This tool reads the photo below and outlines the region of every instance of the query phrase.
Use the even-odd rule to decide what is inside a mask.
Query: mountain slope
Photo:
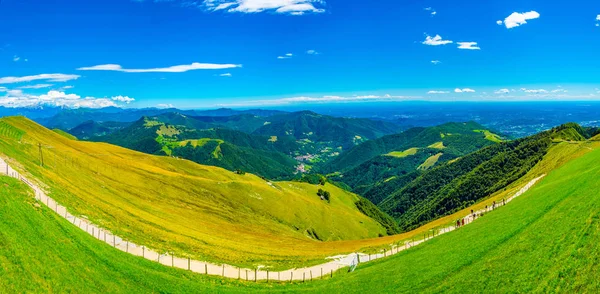
[[[460,157],[484,147],[496,144],[501,139],[475,122],[467,123],[450,123],[434,127],[410,129],[403,133],[385,136],[376,140],[366,142],[344,153],[334,160],[325,169],[331,172],[336,168],[340,168],[340,172],[336,173],[331,179],[347,184],[356,192],[377,204],[393,192],[401,188],[407,181],[415,178],[411,173],[425,171],[443,163]],[[374,156],[366,161],[369,156]],[[342,167],[345,163],[348,167]]]
[[[389,196],[379,204],[380,208],[398,220],[401,228],[405,230],[409,230],[438,217],[449,214],[473,204],[483,198],[503,188],[524,175],[542,159],[554,142],[571,141],[581,141],[590,136],[589,132],[574,124],[567,124],[531,137],[494,145],[463,157],[455,161],[444,164],[420,176]]]
[[[477,150],[481,148],[496,143],[488,139],[485,134],[480,132],[486,128],[474,122],[468,122],[466,123],[449,123],[434,127],[425,127],[413,128],[401,133],[386,136],[363,143],[342,154],[324,168],[330,172],[339,171],[344,172],[352,169],[378,156],[387,155],[394,155],[394,152],[401,152],[409,150],[413,148],[430,148],[444,150],[444,153],[460,156]]]
[[[329,147],[340,147],[346,149],[366,140],[371,140],[398,131],[399,127],[391,123],[366,119],[342,118],[323,115],[308,111],[304,111],[293,113],[273,116],[268,118],[268,123],[254,132],[254,134],[282,137],[291,137],[297,140],[306,140],[312,142],[327,142]]]
[[[334,247],[322,249],[322,241],[361,239],[385,234],[385,230],[379,223],[360,212],[356,206],[359,197],[331,185],[321,186],[291,182],[269,182],[250,174],[238,175],[220,168],[199,165],[189,161],[166,157],[152,156],[103,143],[72,141],[21,117],[0,118],[0,149],[10,160],[11,165],[44,183],[50,195],[78,215],[84,215],[94,222],[137,243],[159,250],[174,252],[181,256],[199,257],[205,260],[244,265],[260,264],[286,266],[309,260],[319,260],[339,250]],[[321,200],[317,193],[320,188],[331,193],[331,202]],[[43,148],[44,166],[40,161],[39,143]]]

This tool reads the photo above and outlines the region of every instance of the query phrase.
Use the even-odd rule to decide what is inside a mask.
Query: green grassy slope
[[[238,175],[220,168],[199,165],[189,161],[166,157],[152,156],[107,144],[70,140],[21,117],[0,118],[0,151],[12,160],[10,164],[17,169],[31,173],[31,177],[43,182],[52,197],[78,215],[84,215],[94,222],[136,243],[163,251],[174,251],[180,256],[190,256],[198,259],[246,266],[267,265],[285,267],[323,260],[327,256],[356,250],[356,244],[324,245],[307,232],[314,232],[324,241],[363,239],[385,233],[385,229],[374,220],[361,213],[356,206],[357,196],[329,184],[323,187],[297,182],[268,182],[250,174]],[[316,194],[321,187],[331,193],[331,203],[321,200]],[[38,143],[43,145],[45,165],[40,167]]]
[[[178,293],[232,291],[244,292],[253,289],[262,289],[260,285],[230,281],[223,286],[221,280],[170,268],[122,252],[104,244],[83,232],[44,206],[36,202],[28,187],[14,179],[0,176],[0,255],[0,293],[40,293],[45,292],[102,293],[106,292],[117,293]]]
[[[457,231],[432,240],[425,245],[401,253],[394,257],[370,264],[361,265],[354,273],[329,281],[298,286],[294,289],[326,292],[343,289],[347,292],[359,293],[363,291],[404,293],[427,292],[475,293],[490,292],[563,292],[567,293],[582,292],[594,293],[600,291],[600,254],[596,248],[600,240],[600,198],[596,196],[600,188],[600,166],[594,163],[600,161],[600,149],[585,142],[577,152],[588,152],[582,156],[549,173],[540,183],[508,205]],[[568,152],[562,155],[552,154],[559,161],[574,151],[561,147],[555,152]],[[582,150],[589,147],[596,150]]]
[[[596,197],[600,186],[600,166],[593,163],[600,161],[600,143],[561,143],[555,146],[535,168],[516,187],[543,173],[549,174],[530,190],[506,206],[457,231],[441,236],[389,258],[361,265],[352,273],[341,272],[333,278],[302,284],[257,284],[217,279],[175,270],[123,253],[103,244],[73,227],[70,223],[56,216],[48,209],[36,205],[26,186],[13,179],[0,177],[0,248],[0,288],[8,292],[105,292],[127,293],[150,292],[174,293],[211,292],[227,293],[248,292],[285,292],[354,293],[404,293],[427,292],[475,293],[488,292],[579,292],[596,293],[599,289],[600,255],[596,247],[600,240],[600,198]]]

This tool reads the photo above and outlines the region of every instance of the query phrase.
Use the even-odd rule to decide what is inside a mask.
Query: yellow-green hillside
[[[265,265],[284,267],[319,261],[330,255],[357,249],[353,247],[323,245],[337,243],[320,241],[350,240],[374,237],[386,232],[377,222],[359,212],[354,204],[359,198],[332,185],[321,187],[304,183],[288,182],[268,182],[250,174],[240,175],[215,167],[202,166],[185,160],[148,155],[107,144],[75,141],[48,130],[27,119],[20,117],[0,118],[0,151],[16,169],[30,173],[32,177],[47,185],[46,189],[53,198],[76,214],[83,216],[136,243],[163,251],[171,251],[182,256],[246,266]],[[331,193],[331,203],[322,200],[316,195],[319,187]],[[45,164],[41,168],[40,145]]]

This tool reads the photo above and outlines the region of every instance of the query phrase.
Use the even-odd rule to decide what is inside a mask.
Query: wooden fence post
[[[256,283],[257,281],[257,269],[255,269],[255,274],[254,278],[256,279],[254,279]]]
[[[222,266],[222,275],[224,278],[225,267],[224,263]]]
[[[188,259],[188,270],[191,270],[191,260],[189,256]]]
[[[305,272],[303,272],[303,282],[305,282]]]
[[[205,262],[205,274],[208,275],[208,272],[207,265]]]

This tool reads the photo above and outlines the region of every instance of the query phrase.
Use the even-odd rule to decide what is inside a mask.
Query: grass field
[[[493,142],[499,143],[504,141],[501,137],[496,134],[493,133],[488,130],[475,130],[475,132],[482,133],[485,135],[485,139],[486,139]]]
[[[54,291],[95,292],[107,291],[116,292],[296,292],[316,291],[322,293],[381,293],[449,292],[456,293],[505,292],[597,292],[600,288],[600,255],[596,247],[600,242],[600,200],[598,196],[600,172],[600,145],[596,143],[562,143],[555,146],[544,160],[528,177],[533,177],[537,173],[549,173],[542,181],[509,205],[487,215],[470,225],[383,260],[360,265],[354,273],[341,272],[332,279],[301,284],[256,284],[206,277],[168,268],[119,252],[79,231],[66,221],[52,214],[48,209],[38,206],[29,194],[21,192],[27,190],[26,186],[12,179],[0,177],[0,247],[0,288],[10,292],[50,292]]]
[[[248,267],[266,265],[278,269],[309,265],[324,262],[324,257],[355,252],[373,253],[396,242],[422,237],[433,229],[452,223],[458,218],[467,214],[470,208],[432,222],[413,231],[398,235],[371,239],[384,231],[381,226],[357,211],[354,204],[356,196],[329,185],[324,188],[332,193],[332,204],[326,204],[315,195],[319,187],[303,183],[283,182],[270,184],[252,175],[237,175],[218,168],[202,166],[188,161],[147,155],[107,144],[72,141],[23,118],[5,118],[0,120],[0,150],[10,158],[17,159],[10,162],[13,167],[30,172],[33,177],[42,181],[52,196],[76,214],[82,215],[131,241],[165,252],[174,252],[179,256]],[[587,145],[561,143],[528,175],[474,207],[479,208],[512,193],[544,171],[551,170],[568,159],[589,152]],[[46,166],[40,167],[38,143],[42,143]],[[312,228],[325,242],[310,239],[306,232]]]
[[[387,156],[391,156],[395,157],[402,158],[414,155],[418,152],[419,148],[411,148],[404,151],[394,151],[387,154]]]
[[[443,154],[444,153],[438,153],[438,154],[431,156],[425,160],[426,161],[417,168],[420,170],[426,170],[432,167],[437,163],[439,159]]]
[[[326,257],[342,252],[352,252],[353,248],[330,247],[310,237],[308,231],[323,241],[350,240],[372,238],[385,233],[385,229],[375,221],[361,213],[356,207],[357,196],[330,185],[324,187],[296,182],[269,182],[250,174],[240,175],[215,167],[202,166],[186,160],[148,155],[107,144],[75,141],[48,130],[24,118],[14,117],[0,119],[0,150],[10,159],[9,163],[15,168],[31,173],[32,177],[47,185],[45,188],[53,198],[70,209],[74,214],[84,216],[107,229],[136,243],[165,252],[175,252],[178,256],[251,267],[262,265],[284,268],[320,262]],[[331,204],[321,200],[316,193],[319,187],[331,192]],[[45,166],[40,166],[39,143],[42,147]]]

